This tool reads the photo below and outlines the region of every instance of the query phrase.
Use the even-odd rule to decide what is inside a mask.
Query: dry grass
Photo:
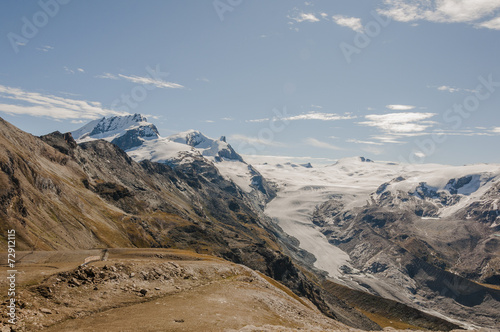
[[[277,281],[257,271],[258,274],[271,284],[284,292],[289,296],[293,298],[298,301],[305,306],[309,307],[310,306],[306,303],[299,297],[288,288]]]
[[[405,330],[403,329],[418,330],[422,330],[422,328],[408,324],[397,319],[385,316],[379,315],[381,314],[373,313],[357,308],[355,309],[359,311],[369,318],[371,320],[376,323],[383,328],[390,327],[396,329],[400,329]]]

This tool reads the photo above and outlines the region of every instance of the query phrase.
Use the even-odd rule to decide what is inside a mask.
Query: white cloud
[[[85,70],[81,68],[77,68],[77,71],[83,73],[85,73]]]
[[[362,22],[360,18],[343,16],[344,15],[333,15],[332,18],[336,24],[340,25],[341,26],[347,27],[357,32],[361,32],[364,30],[363,27]]]
[[[347,142],[352,143],[359,144],[376,145],[383,145],[383,143],[371,141],[366,141],[354,139],[348,139]]]
[[[459,90],[458,88],[454,88],[449,86],[444,85],[442,86],[437,87],[437,90],[450,92],[451,93],[458,92]]]
[[[213,123],[216,121],[212,120],[206,120],[204,122],[209,123]]]
[[[426,154],[420,151],[416,151],[418,152],[414,152],[414,155],[417,157],[422,158],[426,157]]]
[[[483,22],[479,23],[476,24],[475,27],[480,28],[486,28],[496,30],[500,30],[500,16],[498,17],[497,17],[488,21]]]
[[[411,22],[421,20],[443,23],[465,23],[472,24],[476,27],[480,27],[492,29],[500,29],[500,18],[489,19],[491,16],[497,13],[500,8],[500,1],[496,0],[384,0],[385,7],[377,10],[380,14],[401,22]]]
[[[158,88],[183,88],[185,87],[177,83],[169,82],[160,79],[156,79],[149,77],[143,77],[139,76],[131,75],[130,76],[121,74],[116,75],[109,73],[104,73],[104,74],[96,76],[97,78],[110,79],[118,80],[119,79],[123,79],[134,83],[146,85],[153,85]]]
[[[386,105],[386,108],[393,110],[400,111],[404,111],[411,110],[415,108],[415,106],[409,105]]]
[[[290,17],[289,18],[297,22],[297,23],[306,22],[312,22],[312,23],[321,21],[312,13],[306,13],[300,12],[295,15]]]
[[[48,117],[56,120],[75,119],[96,119],[110,115],[126,115],[129,113],[119,112],[102,107],[101,103],[97,102],[65,98],[52,95],[25,91],[21,89],[0,85],[0,100],[11,100],[15,102],[11,103],[5,103],[0,101],[0,111],[9,114],[17,114],[34,116],[39,117]]]
[[[368,121],[358,123],[367,126],[376,127],[388,133],[395,133],[402,134],[406,133],[423,132],[435,123],[431,121],[424,121],[436,115],[435,113],[402,112],[404,113],[375,114],[367,115],[365,117]]]
[[[500,127],[496,127],[491,130],[491,131],[495,133],[499,133],[500,135]]]
[[[444,85],[437,87],[437,90],[442,91],[444,91],[452,93],[463,91],[470,92],[472,93],[477,92],[476,90],[459,88],[449,86],[445,85]]]
[[[260,119],[255,119],[247,120],[244,122],[252,123],[256,123],[265,122],[270,120],[270,118],[262,118]]]
[[[277,120],[291,121],[298,120],[314,120],[331,121],[342,120],[353,119],[357,117],[346,113],[347,114],[341,115],[333,113],[324,113],[311,111],[311,112],[294,116],[278,119]]]
[[[221,118],[221,120],[226,121],[233,121],[234,119],[235,118],[227,117],[223,117],[225,118]]]
[[[304,140],[305,144],[306,144],[310,146],[328,149],[335,150],[342,150],[342,148],[336,146],[329,143],[320,141],[314,138],[309,137]]]
[[[247,120],[244,122],[255,123],[270,121],[286,121],[309,120],[333,121],[341,120],[345,120],[357,118],[349,113],[345,113],[344,115],[341,115],[333,113],[324,113],[320,112],[310,111],[310,112],[302,114],[286,117],[280,118],[276,117],[271,119],[272,118],[266,118]],[[316,108],[320,108],[322,106],[315,106]]]
[[[380,135],[378,136],[373,136],[370,138],[377,140],[378,140],[384,143],[399,144],[403,144],[406,142],[398,140],[398,136],[390,135]]]

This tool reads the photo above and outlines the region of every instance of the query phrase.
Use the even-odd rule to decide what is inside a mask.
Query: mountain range
[[[360,157],[341,159],[332,165],[264,164],[251,165],[222,137],[213,139],[193,130],[162,138],[157,128],[139,113],[127,116],[97,119],[70,133],[53,133],[40,137],[34,137],[0,120],[0,216],[2,220],[2,244],[7,229],[16,228],[18,250],[77,250],[101,248],[167,248],[189,250],[216,256],[261,272],[288,287],[293,293],[310,301],[325,315],[351,327],[368,330],[389,326],[381,323],[381,317],[389,317],[414,327],[438,330],[450,330],[454,328],[496,328],[500,322],[500,165],[483,164],[460,166],[436,165],[412,165],[375,161]]]

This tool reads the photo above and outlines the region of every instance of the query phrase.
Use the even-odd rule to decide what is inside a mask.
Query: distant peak
[[[186,131],[170,136],[169,137],[170,140],[178,143],[181,143],[189,145],[193,147],[195,147],[201,143],[205,141],[209,140],[209,138],[202,134],[200,131],[191,129]]]
[[[223,142],[227,143],[226,140],[226,136],[221,136],[219,140]]]
[[[362,162],[360,163],[373,163],[373,160],[360,156],[356,157],[349,157],[338,160],[336,164],[340,165],[356,163]]]
[[[147,118],[141,114],[137,113],[136,112],[133,116],[133,119],[137,121],[135,122],[147,122]]]
[[[361,156],[360,158],[359,156],[360,161],[365,162],[373,162],[373,160],[366,158]]]

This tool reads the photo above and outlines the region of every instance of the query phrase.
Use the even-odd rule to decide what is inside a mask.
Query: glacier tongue
[[[276,183],[278,187],[277,197],[270,202],[265,209],[265,213],[274,219],[287,234],[299,240],[301,248],[313,254],[316,258],[315,267],[326,272],[333,278],[340,278],[342,275],[341,266],[350,267],[348,254],[329,242],[321,232],[320,228],[313,223],[312,218],[317,206],[327,201],[333,197],[340,197],[347,208],[365,205],[370,198],[370,194],[383,182],[393,178],[400,167],[391,163],[375,163],[358,157],[342,159],[334,165],[313,167],[309,164],[302,166],[292,164],[276,165],[263,164],[255,166],[262,175],[269,181]]]

